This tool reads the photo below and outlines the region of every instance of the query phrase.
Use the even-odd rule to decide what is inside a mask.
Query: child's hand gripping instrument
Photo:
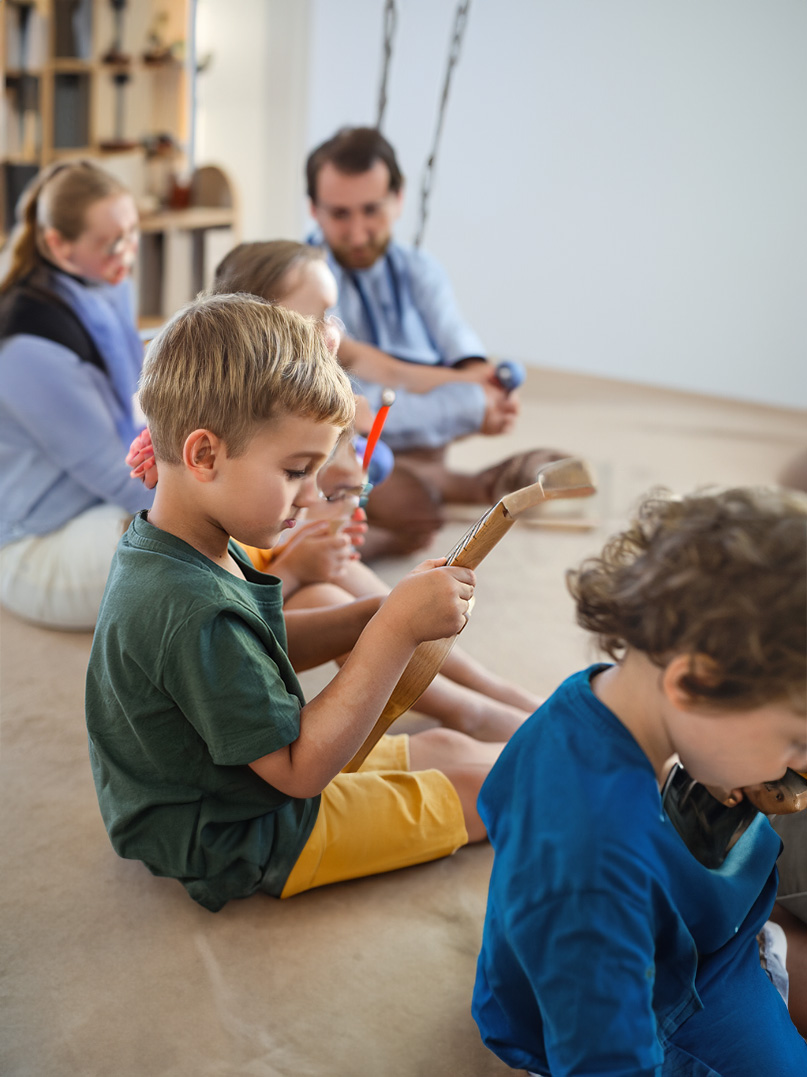
[[[668,816],[690,851],[705,867],[712,869],[720,867],[730,850],[760,811],[764,814],[791,814],[807,808],[807,781],[801,774],[789,769],[781,779],[743,788],[743,800],[735,805],[728,805],[718,798],[703,785],[693,780],[680,764],[675,764],[666,779],[662,793],[662,804]]]
[[[535,483],[505,496],[476,522],[447,556],[447,564],[474,569],[512,526],[522,513],[546,500],[592,496],[596,490],[589,466],[581,459],[569,458],[549,463],[538,470]],[[439,671],[455,640],[456,635],[449,638],[422,642],[415,650],[374,727],[355,756],[344,770],[355,771],[392,722],[417,701]]]

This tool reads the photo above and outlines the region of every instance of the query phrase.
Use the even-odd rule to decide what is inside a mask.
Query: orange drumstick
[[[381,399],[382,406],[377,413],[368,436],[362,463],[362,468],[366,475],[375,448],[386,420],[389,410],[395,399],[395,392],[388,388],[383,390]]]

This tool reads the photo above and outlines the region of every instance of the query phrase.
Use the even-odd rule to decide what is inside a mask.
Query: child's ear
[[[183,464],[197,480],[204,482],[211,481],[215,476],[218,459],[223,451],[223,444],[219,438],[209,430],[203,429],[196,429],[186,438],[183,448]]]
[[[722,679],[720,668],[715,660],[704,654],[681,654],[674,657],[663,670],[662,685],[664,692],[670,702],[679,710],[703,709],[704,698],[697,690],[697,686],[701,685],[705,688],[718,686]]]

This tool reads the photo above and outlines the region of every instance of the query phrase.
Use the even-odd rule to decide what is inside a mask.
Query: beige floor
[[[450,860],[303,895],[283,905],[260,895],[212,915],[193,904],[175,882],[155,879],[140,865],[115,858],[101,824],[89,770],[82,710],[83,677],[91,637],[42,632],[4,613],[1,624],[2,690],[1,765],[2,871],[0,878],[0,1072],[9,1077],[299,1077],[492,1077],[510,1072],[482,1047],[468,1011],[491,857],[487,846],[464,849]],[[563,580],[564,569],[599,547],[607,530],[620,526],[636,496],[655,483],[683,490],[707,483],[768,482],[803,444],[805,413],[665,392],[584,377],[532,371],[519,432],[497,446],[476,438],[456,451],[457,463],[473,466],[522,446],[553,445],[588,456],[599,472],[602,492],[585,509],[591,528],[556,517],[546,526],[517,525],[478,569],[477,603],[463,642],[468,651],[541,694],[595,656],[574,623]],[[441,535],[434,555],[448,551],[467,525],[457,518]],[[399,577],[406,565],[386,563],[379,569],[390,583]],[[310,694],[331,671],[317,671],[304,677]]]

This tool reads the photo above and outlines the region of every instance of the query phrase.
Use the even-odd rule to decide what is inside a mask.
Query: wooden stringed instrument
[[[515,523],[520,515],[547,500],[589,497],[597,491],[587,462],[577,458],[568,458],[547,464],[538,471],[535,483],[504,496],[471,527],[447,556],[447,564],[474,569]],[[375,725],[357,753],[344,769],[348,772],[357,770],[381,736],[396,718],[413,706],[438,673],[456,639],[456,635],[448,638],[419,643]]]

